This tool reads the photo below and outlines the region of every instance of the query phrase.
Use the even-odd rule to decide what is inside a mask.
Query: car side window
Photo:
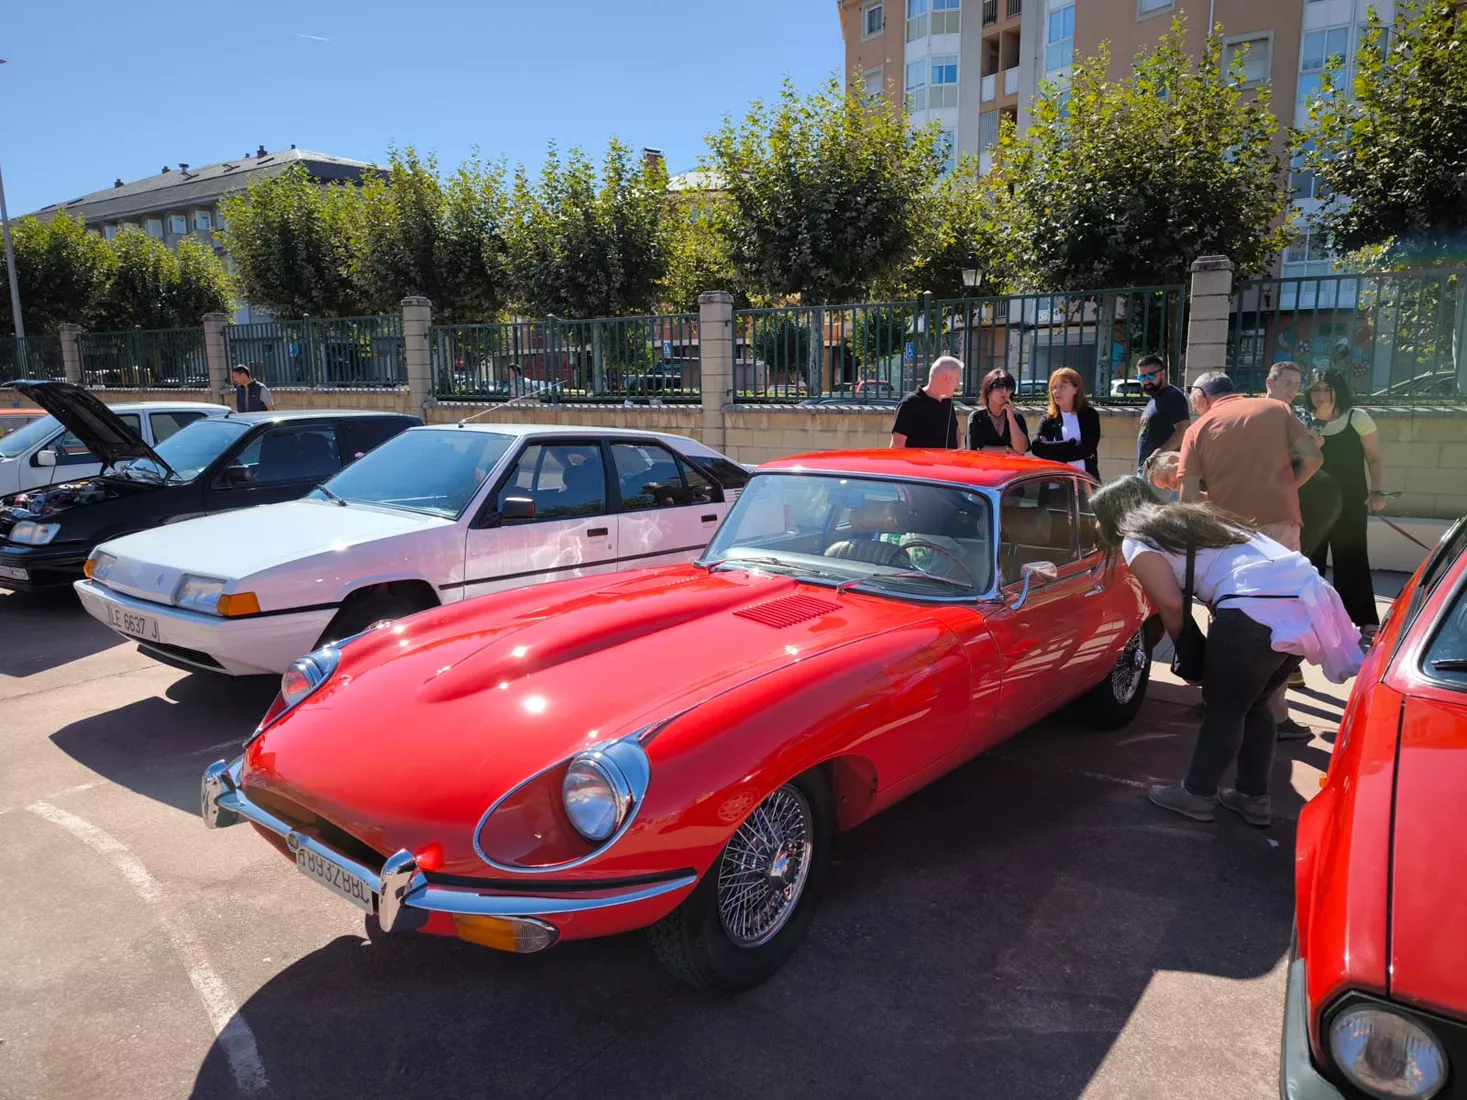
[[[713,499],[713,487],[710,481],[695,471],[687,471],[696,478],[696,482],[685,481],[683,468],[671,451],[658,444],[618,442],[611,445],[614,467],[624,511],[636,511],[708,502]]]
[[[1443,614],[1435,633],[1430,640],[1422,658],[1421,671],[1430,679],[1461,692],[1467,692],[1467,584],[1462,584]]]
[[[151,413],[149,417],[153,435],[154,445],[162,442],[189,424],[203,417],[203,413],[176,411]]]
[[[530,499],[535,505],[532,521],[563,520],[607,513],[605,485],[605,469],[599,444],[591,442],[570,444],[531,444],[524,449],[514,469],[499,491],[496,500],[496,509],[503,515],[505,501],[510,498]]]
[[[331,424],[283,425],[262,433],[244,447],[229,465],[243,467],[250,472],[246,483],[252,485],[267,485],[294,481],[323,480],[341,468],[335,429]]]
[[[1047,561],[1062,569],[1078,559],[1076,532],[1073,517],[1074,480],[1068,477],[1029,479],[1004,491],[1000,504],[1000,583],[1009,584],[1020,581],[1022,566],[1032,562]]]
[[[79,438],[70,431],[66,431],[50,446],[57,456],[57,466],[95,464],[100,460],[89,451]],[[139,414],[118,414],[119,418],[134,432],[141,435],[141,422]]]
[[[356,460],[405,429],[407,422],[398,418],[380,417],[361,417],[343,420],[341,424],[343,448],[348,463]]]
[[[1467,517],[1455,525],[1432,552],[1411,600],[1404,613],[1406,617],[1399,635],[1402,639],[1443,578],[1467,549]]]
[[[1079,552],[1082,559],[1098,551],[1100,547],[1096,520],[1090,500],[1091,486],[1081,482],[1078,486],[1077,508],[1078,516],[1077,534],[1079,542]]]

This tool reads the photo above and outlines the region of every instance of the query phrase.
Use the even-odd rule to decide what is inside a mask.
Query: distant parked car
[[[0,410],[0,496],[64,481],[95,476],[102,471],[101,460],[52,411],[51,402],[67,403],[73,392],[86,393],[82,388],[65,381],[17,381],[0,385],[0,389],[16,392],[42,407],[38,410]],[[161,443],[183,427],[203,417],[222,415],[230,411],[225,405],[178,401],[121,404],[109,406],[114,414],[148,445]],[[5,422],[13,417],[19,421],[11,431]]]
[[[284,672],[303,652],[355,634],[381,619],[394,619],[458,600],[547,581],[692,560],[702,550],[750,475],[744,468],[690,438],[613,429],[467,423],[411,428],[301,500],[139,533],[98,546],[76,591],[90,614],[142,645],[143,652],[168,663],[234,675]]]
[[[0,586],[29,591],[67,585],[82,577],[84,563],[97,543],[132,532],[167,526],[191,517],[297,498],[389,437],[419,420],[405,415],[364,412],[229,413],[200,419],[152,447],[116,413],[83,389],[71,385],[38,396],[63,425],[103,462],[98,475],[0,497]]]
[[[1131,379],[1116,379],[1111,381],[1110,394],[1112,398],[1140,398],[1146,396],[1139,380]]]
[[[663,392],[670,390],[681,390],[687,388],[688,383],[685,379],[685,363],[670,361],[661,361],[645,372],[628,374],[623,379],[623,388],[630,394]]]

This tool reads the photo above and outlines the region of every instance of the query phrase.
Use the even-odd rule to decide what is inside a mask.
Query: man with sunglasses
[[[1169,383],[1166,362],[1160,355],[1151,354],[1142,357],[1137,364],[1137,376],[1143,391],[1150,399],[1142,414],[1138,437],[1137,470],[1144,474],[1148,459],[1159,451],[1178,451],[1190,420],[1190,409],[1187,397],[1180,389]]]

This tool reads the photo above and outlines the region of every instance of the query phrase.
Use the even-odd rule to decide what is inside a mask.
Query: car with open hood
[[[0,385],[0,390],[22,395],[40,408],[36,409],[0,409],[0,498],[26,490],[92,477],[103,471],[104,457],[90,450],[70,426],[77,393],[88,393],[81,387],[69,382],[49,380],[21,380]],[[229,413],[228,406],[196,401],[171,401],[111,404],[109,408],[145,443],[155,446],[197,419]]]
[[[1450,529],[1393,602],[1351,691],[1321,790],[1300,813],[1295,854],[1296,937],[1288,972],[1281,1069],[1281,1095],[1287,1100],[1332,1100],[1382,1097],[1424,1100],[1467,1096],[1467,813],[1462,796],[1467,787],[1467,521],[1464,517]]]
[[[158,659],[192,669],[239,675],[284,672],[295,658],[319,644],[352,635],[373,623],[483,594],[540,582],[692,560],[700,553],[748,478],[747,470],[692,438],[615,429],[464,422],[411,428],[295,502],[205,518],[104,543],[96,549],[76,589],[85,608]]]
[[[372,627],[298,659],[283,676],[279,694],[239,758],[208,767],[200,791],[203,820],[213,828],[248,821],[302,872],[369,915],[369,932],[430,932],[519,953],[645,927],[667,968],[693,985],[736,991],[766,978],[791,955],[811,919],[831,858],[830,840],[1062,705],[1084,698],[1084,713],[1101,726],[1123,726],[1139,711],[1148,681],[1155,618],[1126,566],[1100,550],[1086,474],[1056,463],[971,452],[881,451],[816,453],[762,464],[697,563],[565,581],[471,600]]]
[[[118,413],[85,390],[63,383],[36,396],[81,444],[102,460],[103,470],[96,476],[57,483],[0,498],[0,586],[24,591],[66,586],[83,577],[84,564],[96,544],[128,533],[166,527],[189,518],[297,498],[388,437],[420,420],[399,414],[359,412],[230,413],[200,418],[152,446]]]

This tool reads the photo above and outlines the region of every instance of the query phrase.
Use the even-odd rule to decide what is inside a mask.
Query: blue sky
[[[786,74],[806,89],[843,66],[836,0],[619,0],[426,0],[417,4],[364,0],[255,0],[251,2],[74,0],[64,5],[36,2],[10,4],[0,37],[0,162],[12,217],[183,162],[199,165],[240,156],[262,143],[272,150],[298,147],[361,159],[381,159],[390,142],[436,152],[443,168],[451,168],[477,145],[484,156],[539,166],[548,141],[600,151],[614,134],[632,146],[661,148],[673,172],[692,167],[703,150],[703,136],[729,112],[740,115],[753,98],[773,98]]]

